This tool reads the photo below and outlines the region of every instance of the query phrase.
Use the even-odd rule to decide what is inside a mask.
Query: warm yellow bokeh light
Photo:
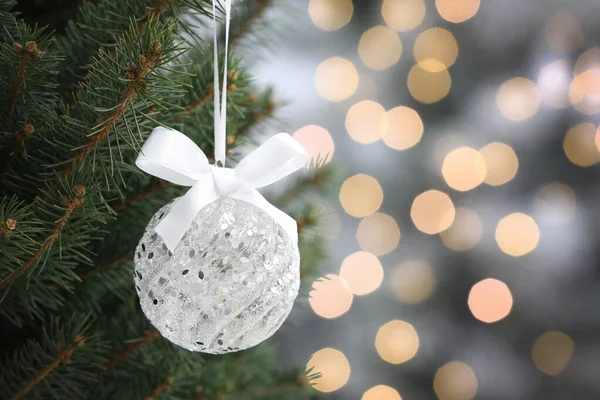
[[[600,152],[595,143],[597,128],[597,126],[591,123],[583,123],[575,126],[570,129],[565,136],[563,143],[563,148],[567,157],[572,163],[581,167],[588,167],[594,165],[600,161]]]
[[[596,132],[595,137],[595,143],[598,150],[599,152],[600,150],[600,126],[599,126]]]
[[[308,125],[298,130],[293,134],[293,138],[300,143],[312,161],[320,160],[323,164],[329,162],[334,154],[335,146],[333,139],[329,132],[325,128],[315,125]]]
[[[351,20],[354,9],[352,0],[310,0],[308,9],[311,20],[316,26],[325,31],[334,31],[339,29],[346,25]]]
[[[376,290],[382,283],[384,272],[381,264],[376,256],[370,253],[364,252],[357,252],[350,255],[343,260],[340,270],[340,275],[348,284],[353,294],[358,295],[366,295]]]
[[[486,174],[486,164],[482,155],[475,149],[468,147],[460,147],[453,150],[446,155],[442,167],[442,174],[447,184],[452,188],[459,191],[466,191],[471,190],[478,186],[484,181]]]
[[[423,260],[409,260],[400,264],[392,270],[390,282],[391,289],[396,298],[403,303],[408,304],[414,304],[422,302],[431,297],[437,286],[437,278],[431,266]]]
[[[409,91],[415,100],[425,104],[431,104],[439,101],[448,95],[451,88],[451,78],[449,72],[445,69],[438,72],[431,72],[424,69],[418,65],[412,67],[409,73],[407,83]]]
[[[383,200],[383,193],[379,182],[373,177],[363,174],[358,174],[346,179],[341,188],[340,193],[340,202],[345,211],[350,215],[361,218],[373,213],[377,211],[381,205]]]
[[[550,107],[558,109],[563,109],[571,105],[569,97],[569,89],[571,82],[571,73],[569,63],[565,60],[559,60],[551,63],[542,68],[538,76],[537,86],[542,102]]]
[[[549,47],[556,51],[563,52],[569,52],[577,50],[583,45],[585,40],[583,32],[576,17],[572,14],[566,11],[558,11],[549,18],[545,30],[545,36]]]
[[[332,57],[320,63],[316,71],[314,80],[315,86],[319,94],[324,98],[330,101],[337,102],[344,100],[348,98],[355,93],[359,83],[359,75],[353,63],[346,59],[339,57]]]
[[[400,364],[408,361],[416,355],[419,347],[419,337],[414,327],[410,324],[404,321],[398,320],[393,320],[380,327],[376,335],[375,346],[380,357],[385,361],[392,364]]]
[[[397,33],[389,27],[379,25],[369,29],[362,34],[358,46],[358,54],[365,65],[370,68],[376,70],[385,70],[398,62],[401,56],[403,47],[400,39]]]
[[[375,142],[380,139],[388,127],[388,121],[385,109],[377,102],[369,100],[364,100],[355,104],[348,110],[345,121],[345,126],[351,138],[361,144],[369,144]]]
[[[480,5],[480,0],[436,0],[435,3],[437,9],[441,17],[450,22],[457,23],[463,22],[473,17],[479,9]]]
[[[516,257],[522,256],[531,252],[536,248],[540,237],[540,233],[537,225],[533,218],[523,213],[514,213],[503,217],[498,224],[495,233],[495,238],[498,245],[503,252],[509,255]]]
[[[451,226],[446,230],[440,233],[441,239],[445,246],[454,251],[466,251],[475,247],[480,241],[482,236],[483,230],[482,224],[478,214],[475,211],[468,208],[457,208],[455,218]]]
[[[384,0],[382,6],[381,13],[387,25],[397,31],[402,32],[408,31],[413,29],[421,24],[426,14],[426,8],[424,0]]]
[[[363,394],[361,400],[402,400],[400,394],[394,389],[388,386],[383,385],[379,385],[370,389]]]
[[[493,323],[501,320],[508,316],[513,306],[513,298],[511,293],[506,284],[498,280],[489,278],[481,281],[474,285],[471,289],[468,300],[468,306],[474,317],[483,322],[488,323]]]
[[[351,307],[353,300],[353,295],[350,286],[346,283],[344,279],[337,275],[329,274],[326,277],[317,279],[313,284],[311,292],[309,294],[309,302],[314,312],[318,315],[324,318],[330,319],[338,317],[346,313]]]
[[[474,398],[477,392],[478,384],[476,376],[471,368],[466,364],[456,361],[452,361],[439,368],[435,374],[433,387],[439,400],[470,400]]]
[[[569,99],[574,108],[578,111],[584,114],[589,115],[594,115],[600,113],[600,96],[591,96],[586,94],[581,90],[580,86],[577,81],[577,78],[574,78],[569,87]]]
[[[437,234],[449,228],[454,220],[455,214],[455,209],[451,199],[447,194],[436,190],[429,190],[418,195],[412,203],[411,212],[411,218],[416,227],[421,231],[428,234]]]
[[[382,213],[374,213],[364,218],[359,224],[357,231],[357,240],[361,249],[378,256],[386,254],[395,249],[400,241],[401,235],[400,230],[394,218],[389,215]]]
[[[312,374],[320,373],[322,376],[310,382],[316,390],[327,393],[337,390],[344,386],[347,382],[350,376],[351,369],[348,361],[345,355],[341,351],[331,348],[324,348],[313,354],[307,364],[307,373],[310,369]]]
[[[479,152],[485,161],[486,169],[486,174],[484,180],[487,185],[498,186],[507,183],[515,177],[517,173],[519,164],[517,156],[514,150],[508,145],[498,142],[493,142],[483,147]]]
[[[419,66],[424,69],[431,72],[439,72],[449,67],[454,64],[458,55],[458,45],[452,33],[444,29],[435,27],[420,33],[415,42],[413,52]]]
[[[536,193],[534,200],[534,209],[540,216],[541,220],[552,225],[559,225],[567,223],[574,218],[576,211],[576,198],[574,190],[565,184],[557,182],[553,182],[542,186]]]
[[[424,128],[423,123],[419,115],[416,111],[408,107],[400,106],[392,109],[387,112],[387,127],[382,136],[384,143],[389,147],[396,150],[404,150],[415,146],[421,139]]]
[[[530,118],[537,113],[540,107],[540,96],[537,87],[531,80],[520,77],[515,77],[505,82],[500,86],[497,97],[497,104],[502,115],[507,118],[514,121],[522,121]]]
[[[596,98],[600,97],[600,48],[593,48],[580,55],[577,61],[574,70],[575,79],[573,80],[583,94]]]
[[[533,346],[532,353],[533,362],[540,371],[548,375],[554,376],[558,375],[563,371],[570,361],[573,355],[575,344],[573,340],[566,334],[556,331],[549,331],[537,338]]]

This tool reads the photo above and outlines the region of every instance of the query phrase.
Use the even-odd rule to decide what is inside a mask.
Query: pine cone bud
[[[239,75],[238,71],[237,70],[233,70],[228,73],[228,78],[232,80],[237,80]]]
[[[26,135],[30,135],[34,132],[34,128],[32,124],[28,123],[27,122],[24,126],[23,131]]]
[[[13,230],[16,228],[16,220],[12,219],[8,219],[5,223],[5,225],[7,229],[12,231]]]
[[[19,43],[15,43],[14,45],[15,49],[19,52],[22,52],[23,48],[23,46]]]
[[[26,42],[26,50],[31,53],[33,53],[37,51],[37,43],[34,41],[30,41]]]
[[[229,92],[233,92],[237,90],[237,86],[235,84],[231,84],[230,86],[229,84],[228,91]]]
[[[131,72],[129,71],[125,73],[125,78],[129,80],[133,80],[134,78],[134,74]]]
[[[78,185],[73,188],[73,193],[78,197],[82,197],[86,194],[86,190],[85,186],[81,185]]]

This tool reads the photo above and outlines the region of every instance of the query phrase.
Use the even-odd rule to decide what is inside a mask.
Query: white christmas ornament
[[[134,259],[136,287],[144,313],[165,338],[189,350],[218,354],[246,349],[266,340],[279,328],[290,312],[299,288],[299,256],[296,221],[266,201],[256,189],[274,183],[304,166],[309,159],[303,148],[290,135],[281,133],[271,138],[239,162],[235,169],[225,168],[227,69],[224,70],[222,96],[217,89],[214,94],[215,136],[215,165],[210,165],[207,158],[191,139],[177,131],[161,127],[155,128],[144,144],[135,164],[145,172],[179,185],[192,186],[186,194],[163,207],[152,218],[136,250]],[[227,46],[231,0],[225,0],[225,65],[227,65]],[[214,87],[219,88],[215,19],[215,61]]]

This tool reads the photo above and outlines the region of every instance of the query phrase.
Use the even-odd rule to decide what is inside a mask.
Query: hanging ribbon
[[[297,241],[297,228],[295,220],[269,203],[256,189],[273,183],[303,167],[308,160],[308,156],[301,145],[288,134],[280,133],[272,137],[238,163],[234,169],[210,165],[207,158],[191,139],[178,131],[160,127],[156,127],[144,144],[136,162],[137,167],[152,175],[179,185],[193,187],[175,203],[170,211],[157,226],[156,230],[170,250],[174,250],[183,237],[200,210],[205,206],[225,195],[256,205],[273,218],[287,233],[293,241]]]

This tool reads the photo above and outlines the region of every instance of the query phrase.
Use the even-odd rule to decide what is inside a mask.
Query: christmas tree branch
[[[104,367],[105,370],[112,368],[122,361],[137,350],[156,339],[156,338],[160,337],[160,332],[155,328],[151,329],[143,332],[143,339],[129,344],[127,345],[116,354],[109,358]]]
[[[133,254],[131,253],[120,257],[111,262],[110,263],[98,266],[80,275],[81,280],[84,280],[101,272],[117,267],[126,262],[133,260]]]
[[[131,197],[114,204],[112,207],[115,211],[120,211],[124,209],[129,205],[133,205],[142,201],[156,193],[164,190],[173,186],[173,183],[167,181],[163,181],[148,188]]]
[[[3,290],[19,277],[28,271],[52,245],[59,237],[61,232],[67,223],[69,219],[77,207],[81,206],[84,202],[86,190],[84,186],[79,185],[73,189],[73,193],[75,196],[70,199],[66,198],[62,201],[65,208],[62,218],[58,220],[52,232],[37,250],[22,267],[12,272],[4,281],[0,283],[0,290]]]
[[[246,7],[245,14],[240,17],[241,23],[236,23],[233,20],[232,26],[237,28],[232,31],[230,35],[230,42],[234,47],[240,39],[248,34],[252,29],[257,21],[260,20],[267,10],[272,4],[274,0],[256,0],[254,6],[251,1],[248,5],[242,4],[238,5],[241,7]]]
[[[160,384],[152,391],[151,395],[144,398],[144,400],[154,400],[159,397],[162,393],[169,393],[171,390],[174,381],[174,377],[170,376],[165,379],[165,381]]]
[[[74,342],[65,347],[59,346],[59,352],[55,359],[50,363],[39,373],[22,387],[15,395],[11,397],[11,400],[19,400],[29,393],[33,388],[39,384],[57,368],[62,364],[69,364],[74,351],[76,350],[85,344],[85,338],[82,336],[76,336]]]
[[[32,41],[26,43],[25,49],[21,44],[15,44],[15,49],[20,55],[20,59],[21,59],[18,71],[10,93],[8,114],[12,114],[16,105],[19,93],[23,84],[25,76],[25,72],[30,61],[37,52],[41,55],[42,53],[37,50],[37,44]]]

